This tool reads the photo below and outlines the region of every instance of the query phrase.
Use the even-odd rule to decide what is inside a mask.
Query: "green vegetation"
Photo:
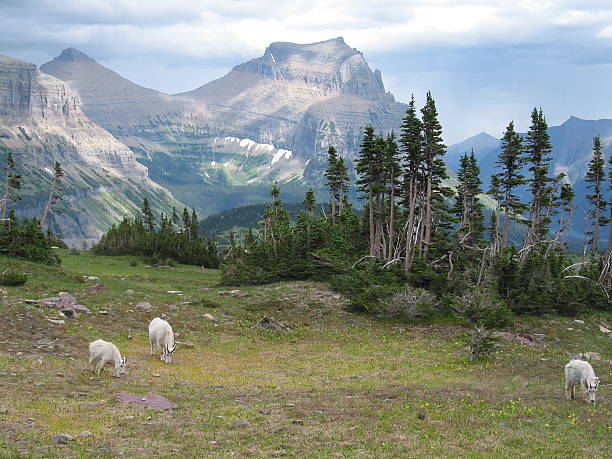
[[[442,184],[446,174],[442,158],[445,152],[434,100],[429,92],[419,119],[413,99],[409,106],[398,142],[392,132],[385,138],[375,134],[372,126],[366,126],[356,167],[358,176],[356,184],[365,202],[362,218],[354,213],[347,197],[350,185],[344,162],[333,146],[328,150],[327,186],[330,191],[330,203],[326,212],[318,213],[313,192],[307,191],[303,210],[293,224],[281,200],[278,184],[272,188],[272,203],[265,210],[257,237],[251,232],[240,246],[233,238],[222,266],[222,281],[230,285],[255,284],[285,280],[327,280],[334,289],[350,298],[353,309],[380,315],[429,316],[458,314],[456,304],[478,312],[474,327],[498,327],[508,320],[510,313],[540,315],[554,312],[573,315],[589,309],[610,310],[612,306],[607,289],[609,283],[610,249],[603,255],[597,250],[579,260],[565,250],[565,240],[574,208],[572,188],[562,182],[563,176],[549,177],[550,147],[546,121],[541,109],[533,111],[531,128],[524,147],[511,122],[505,134],[499,161],[500,172],[493,175],[490,196],[496,200],[496,210],[487,228],[484,221],[480,172],[474,153],[461,157],[456,193]],[[510,245],[510,220],[526,226],[522,244]],[[413,295],[411,289],[426,289],[431,298],[422,305],[402,302]],[[519,201],[514,189],[528,183],[533,194],[529,205]],[[601,216],[609,204],[598,197],[592,204]],[[532,175],[524,178],[518,171],[526,162]],[[596,175],[602,177],[601,157]],[[529,218],[519,215],[520,211],[529,211]]]
[[[212,239],[206,239],[199,236],[198,231],[199,223],[194,209],[191,214],[184,208],[181,220],[173,207],[173,214],[169,216],[162,213],[160,217],[159,228],[157,228],[154,215],[147,198],[144,199],[142,213],[142,217],[138,216],[132,219],[126,217],[118,225],[114,224],[94,247],[95,253],[106,255],[134,255],[148,257],[151,264],[162,264],[164,258],[178,261],[187,264],[192,264],[210,268],[218,267],[219,263],[216,247]]]
[[[597,328],[612,322],[610,313],[580,315],[584,325],[558,316],[517,318],[509,331],[542,335],[543,344],[533,348],[502,341],[493,359],[472,363],[463,348],[466,329],[451,321],[414,324],[345,312],[348,301],[319,283],[296,281],[241,289],[248,297],[219,296],[216,289],[220,272],[182,264],[170,269],[129,266],[130,257],[97,256],[87,251],[76,257],[62,250],[62,268],[4,258],[0,259],[31,275],[25,286],[10,288],[0,309],[0,381],[3,396],[0,402],[0,455],[11,457],[246,457],[516,457],[599,457],[608,447],[610,432],[609,389],[602,384],[597,404],[564,400],[563,368],[568,359],[566,352],[598,352],[609,359],[609,338]],[[87,344],[98,337],[115,342],[128,359],[126,377],[112,379],[106,370],[98,379],[87,368]],[[179,343],[192,342],[193,348],[179,344],[171,366],[150,355],[146,327],[151,318],[165,314],[177,333]],[[58,326],[45,318],[59,318],[55,310],[42,305],[28,305],[19,299],[55,295],[60,291],[70,292],[92,311]],[[115,396],[122,392],[163,395],[180,406],[169,412],[154,411],[115,402]],[[264,316],[272,316],[295,329],[291,332],[275,332],[252,327]],[[76,436],[81,431],[91,431],[91,437],[80,437],[64,446],[52,445],[52,435],[61,432]],[[87,292],[83,275],[99,277],[109,291]],[[612,369],[607,360],[591,362],[603,381]],[[235,428],[230,425],[236,418],[249,420],[251,427]],[[154,308],[147,312],[134,307],[139,301],[150,301]],[[209,312],[217,321],[203,318]]]

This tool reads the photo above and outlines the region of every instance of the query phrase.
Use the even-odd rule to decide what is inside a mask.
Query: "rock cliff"
[[[136,161],[134,153],[112,135],[92,122],[82,111],[79,97],[62,81],[42,72],[33,64],[0,55],[0,151],[14,150],[18,169],[23,175],[23,200],[14,205],[19,215],[39,216],[45,204],[51,181],[54,162],[59,160],[66,173],[64,180],[64,201],[58,204],[59,212],[52,216],[51,228],[63,235],[69,242],[77,239],[96,240],[117,219],[134,213],[140,206],[144,196],[149,196],[158,208],[165,208],[174,201],[170,193],[149,179],[147,168]]]

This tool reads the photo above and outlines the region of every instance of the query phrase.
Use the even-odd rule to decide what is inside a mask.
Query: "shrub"
[[[24,274],[9,268],[8,270],[3,271],[0,275],[0,286],[20,286],[25,284],[27,280],[27,276]]]
[[[130,266],[137,266],[138,264],[139,263],[135,260],[130,260],[129,263]]]
[[[460,301],[453,307],[457,315],[475,326],[492,328],[502,326],[509,322],[512,313],[506,304],[492,289],[484,288],[474,288],[465,292],[461,297]]]
[[[386,317],[403,316],[412,319],[424,318],[431,316],[434,312],[435,296],[430,292],[424,289],[408,287],[394,293],[389,297],[379,301],[380,307],[377,315]]]
[[[466,340],[471,361],[484,359],[490,357],[497,348],[497,338],[492,335],[491,332],[483,327],[475,327],[470,334],[467,335]]]

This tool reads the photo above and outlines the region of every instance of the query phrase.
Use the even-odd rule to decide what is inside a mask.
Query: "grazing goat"
[[[126,358],[121,356],[119,349],[112,343],[99,339],[89,344],[89,351],[90,355],[89,362],[92,372],[96,373],[98,377],[105,365],[113,365],[115,372],[114,376],[117,377],[125,373]]]
[[[157,317],[149,323],[149,336],[151,347],[151,356],[158,352],[160,355],[160,359],[167,364],[171,363],[172,359],[172,354],[176,347],[174,343],[174,334],[170,324],[166,321]]]
[[[565,367],[565,376],[566,380],[565,385],[566,399],[571,400],[575,398],[575,389],[579,384],[582,388],[583,392],[590,402],[595,402],[597,390],[600,381],[598,377],[596,377],[593,369],[589,362],[575,359],[570,361]]]

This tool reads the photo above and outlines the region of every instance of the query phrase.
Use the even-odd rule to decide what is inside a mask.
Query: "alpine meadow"
[[[611,434],[612,324],[612,96],[609,86],[612,6],[596,1],[511,2],[507,0],[367,2],[236,0],[226,2],[105,0],[92,3],[35,0],[0,5],[0,392],[0,458],[293,457],[399,458],[608,457]]]

